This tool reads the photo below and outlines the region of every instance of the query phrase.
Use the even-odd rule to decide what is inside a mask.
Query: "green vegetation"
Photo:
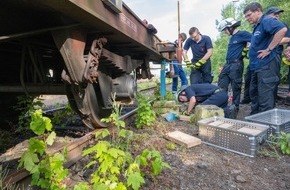
[[[43,105],[44,104],[40,101],[39,97],[27,96],[18,96],[17,99],[17,105],[15,106],[14,107],[15,110],[19,112],[18,123],[18,125],[17,132],[21,132],[29,130],[29,128],[28,127],[31,121],[31,113],[38,109],[42,109]]]
[[[281,132],[277,138],[277,141],[276,146],[280,148],[283,154],[285,154],[290,155],[290,133]]]
[[[144,127],[145,126],[149,127],[153,125],[156,119],[156,115],[152,108],[152,107],[149,101],[149,97],[142,97],[140,94],[137,99],[138,99],[138,108],[137,112],[136,121],[135,123],[137,128],[139,129]]]
[[[32,174],[32,180],[31,185],[35,185],[45,189],[54,190],[66,190],[66,185],[64,182],[68,173],[68,169],[64,169],[63,165],[66,160],[65,156],[66,154],[66,150],[64,150],[64,153],[56,153],[52,155],[47,153],[47,147],[52,145],[56,136],[56,132],[52,131],[52,126],[51,121],[49,118],[42,116],[42,110],[37,110],[31,113],[31,119],[30,128],[36,135],[40,135],[42,138],[30,138],[28,150],[23,153],[20,160],[19,167],[23,167]]]
[[[167,147],[167,149],[171,150],[175,150],[176,148],[175,144],[170,142],[171,143],[168,143],[166,147]]]
[[[53,124],[57,125],[61,125],[61,126],[65,125],[64,119],[71,118],[72,115],[76,113],[72,110],[72,109],[69,103],[64,107],[64,109],[57,111],[53,113],[53,117],[51,119]],[[55,107],[56,108],[60,108],[61,106],[60,104],[56,104]],[[72,120],[71,122],[73,122]]]
[[[175,100],[175,98],[174,93],[173,95],[171,91],[166,91],[166,93],[164,99],[165,100],[162,100],[162,98],[160,94],[160,84],[158,81],[156,84],[156,89],[154,91],[154,99],[157,100],[163,101],[171,100]]]
[[[113,102],[113,112],[109,117],[102,120],[102,122],[111,123],[112,130],[104,129],[96,133],[96,137],[98,140],[97,144],[87,149],[83,153],[84,156],[88,155],[92,155],[92,160],[85,166],[88,168],[94,165],[98,166],[97,170],[95,170],[91,176],[90,184],[82,183],[75,186],[73,190],[83,190],[90,189],[90,185],[95,189],[105,189],[103,190],[116,189],[125,190],[126,188],[137,190],[145,183],[144,176],[147,175],[155,176],[161,173],[164,167],[171,168],[168,164],[162,161],[161,155],[158,151],[145,149],[142,153],[134,158],[130,152],[131,149],[129,148],[132,143],[133,136],[133,132],[125,129],[125,123],[119,119],[120,115],[120,106],[115,102]]]

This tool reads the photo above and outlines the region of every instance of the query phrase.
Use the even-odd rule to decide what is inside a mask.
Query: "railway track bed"
[[[255,158],[250,158],[222,150],[203,144],[190,149],[177,145],[173,148],[169,146],[172,142],[165,139],[164,136],[167,132],[178,130],[191,135],[195,135],[197,126],[181,121],[167,122],[161,116],[152,128],[136,129],[133,123],[127,125],[127,129],[133,130],[136,136],[130,148],[136,153],[142,149],[152,147],[161,152],[163,158],[173,169],[165,169],[159,176],[155,177],[147,175],[145,185],[140,189],[220,189],[280,189],[285,190],[290,188],[290,161],[289,156],[284,156],[279,152],[275,152],[271,145],[265,144],[258,154]],[[90,156],[84,156],[69,167],[68,186],[72,188],[76,184],[80,182],[85,182],[89,181],[90,176],[95,168],[83,169],[91,158]],[[250,109],[250,105],[246,104],[241,107],[242,113],[237,117],[241,118],[248,113]],[[289,106],[278,103],[278,107],[282,108],[289,109]]]

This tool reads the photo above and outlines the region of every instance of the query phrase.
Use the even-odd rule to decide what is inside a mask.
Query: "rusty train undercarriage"
[[[149,62],[160,62],[164,59],[169,60],[174,57],[176,47],[162,44],[160,39],[155,35],[156,29],[139,18],[123,3],[116,9],[111,0],[3,0],[0,3],[0,58],[1,64],[0,79],[0,119],[5,122],[15,111],[12,107],[16,102],[18,96],[22,94],[32,95],[49,94],[66,94],[72,107],[81,117],[84,123],[90,128],[105,127],[105,123],[100,122],[101,118],[107,117],[111,112],[111,95],[115,93],[117,100],[124,103],[130,102],[136,95],[136,78],[151,78]]]

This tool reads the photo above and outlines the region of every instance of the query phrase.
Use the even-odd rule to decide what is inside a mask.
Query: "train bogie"
[[[0,60],[1,64],[0,77],[0,97],[12,97],[11,103],[2,103],[6,109],[1,109],[1,119],[5,119],[15,97],[21,94],[66,94],[71,105],[87,126],[92,128],[107,126],[99,120],[110,115],[112,108],[110,98],[113,93],[119,101],[126,103],[135,98],[136,94],[136,76],[132,75],[135,70],[142,69],[143,77],[151,77],[149,61],[158,62],[167,57],[166,53],[161,53],[157,50],[157,46],[161,41],[154,33],[147,23],[142,22],[125,4],[117,9],[112,8],[114,4],[98,0],[84,0],[80,1],[72,0],[63,1],[55,0],[2,0],[0,4],[0,10],[1,14],[0,23]]]

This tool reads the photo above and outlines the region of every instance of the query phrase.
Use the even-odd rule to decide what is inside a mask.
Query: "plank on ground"
[[[201,144],[201,140],[200,139],[187,134],[180,131],[173,131],[175,132],[170,132],[166,134],[166,138],[178,144],[186,146],[188,148],[190,148],[198,145]]]

